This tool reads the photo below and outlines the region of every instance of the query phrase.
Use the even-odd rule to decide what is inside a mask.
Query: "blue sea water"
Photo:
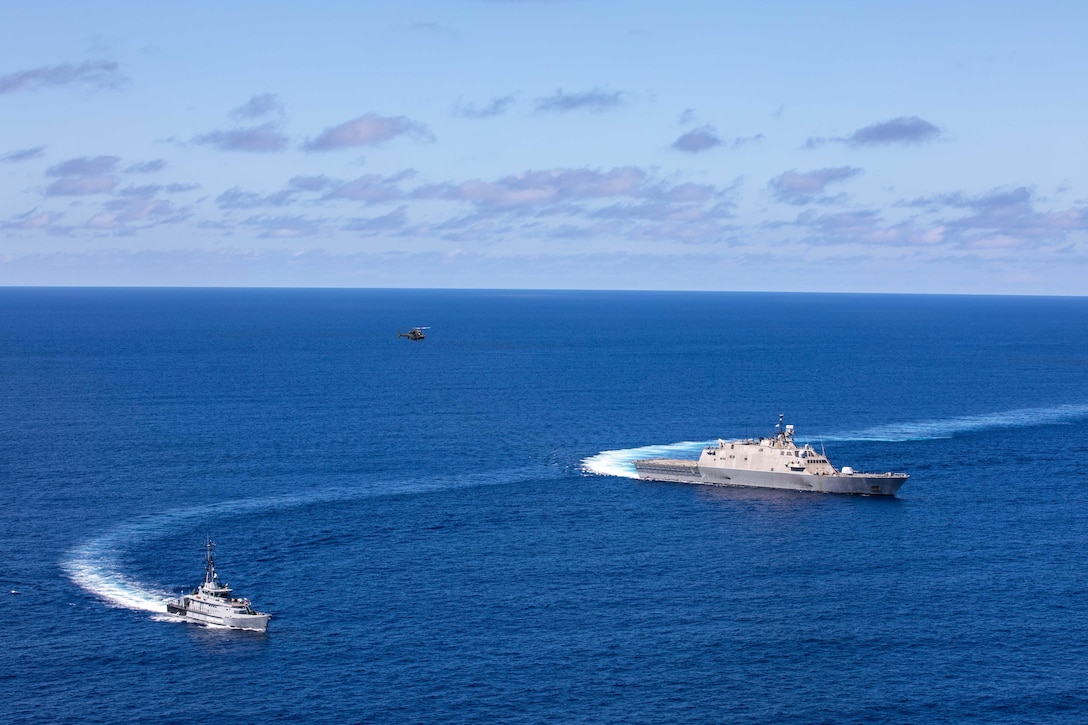
[[[0,305],[0,697],[6,722],[829,722],[1078,722],[1088,717],[1088,299],[852,295],[348,290],[1,289]],[[706,440],[770,432],[780,412],[838,465],[912,474],[895,499],[650,483],[635,480],[631,461],[646,453],[694,457]],[[216,540],[220,573],[274,619],[266,635],[210,629],[166,619],[162,601],[201,580],[204,536]],[[400,339],[396,331],[429,324],[425,341]]]

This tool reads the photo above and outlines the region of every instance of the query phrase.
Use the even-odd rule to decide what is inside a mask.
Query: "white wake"
[[[122,555],[127,549],[191,529],[201,522],[212,521],[234,516],[329,502],[354,500],[376,496],[427,492],[478,485],[492,485],[520,480],[525,478],[508,471],[465,476],[406,481],[398,485],[382,482],[381,486],[328,488],[310,492],[284,494],[259,498],[232,500],[149,515],[118,525],[72,550],[61,560],[60,566],[73,583],[111,606],[160,614],[166,614],[166,601],[174,596],[162,586],[139,581],[125,573],[121,565]]]
[[[139,581],[125,574],[119,566],[119,557],[124,550],[135,543],[161,537],[203,518],[271,508],[291,501],[298,503],[306,501],[298,496],[285,499],[256,499],[235,501],[172,511],[145,517],[120,525],[74,549],[61,562],[61,567],[73,583],[112,606],[129,609],[159,613],[166,613],[166,601],[173,595],[164,588]]]
[[[961,434],[988,430],[1036,427],[1046,425],[1066,425],[1088,418],[1088,405],[1064,405],[1050,408],[1027,408],[970,416],[881,425],[856,431],[820,436],[825,441],[874,441],[897,442],[942,439],[947,439]]]

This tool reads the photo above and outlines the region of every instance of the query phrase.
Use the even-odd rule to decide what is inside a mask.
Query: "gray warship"
[[[860,473],[847,466],[837,469],[831,465],[825,455],[808,445],[798,446],[794,441],[794,425],[784,425],[780,414],[775,436],[731,441],[719,440],[716,445],[705,447],[698,460],[664,459],[646,459],[633,462],[640,479],[724,486],[740,486],[834,493],[893,496],[909,477],[907,473]]]
[[[206,560],[206,573],[204,582],[190,593],[167,602],[167,612],[172,615],[184,618],[189,621],[211,626],[264,632],[267,628],[271,615],[253,610],[248,599],[234,597],[229,584],[220,581],[215,570],[213,554],[214,543],[209,540],[205,545],[207,551]]]

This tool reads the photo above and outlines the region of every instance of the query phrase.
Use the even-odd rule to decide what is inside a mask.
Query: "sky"
[[[1088,2],[742,2],[682,0],[401,0],[382,2],[0,2],[0,285],[369,287],[706,290],[1086,295],[1088,285]]]

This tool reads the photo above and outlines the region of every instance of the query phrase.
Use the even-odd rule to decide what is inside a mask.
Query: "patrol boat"
[[[252,610],[249,599],[233,597],[230,585],[219,580],[214,565],[213,551],[215,544],[207,540],[206,573],[204,582],[190,593],[167,602],[167,612],[197,623],[234,629],[254,630],[264,632],[267,628],[271,615]]]
[[[781,414],[774,437],[728,441],[719,439],[718,443],[704,449],[698,460],[660,459],[636,460],[634,464],[640,479],[726,486],[741,486],[835,493],[893,496],[909,477],[907,473],[860,473],[847,466],[837,470],[823,454],[807,444],[799,447],[794,441],[794,425],[783,425]]]

